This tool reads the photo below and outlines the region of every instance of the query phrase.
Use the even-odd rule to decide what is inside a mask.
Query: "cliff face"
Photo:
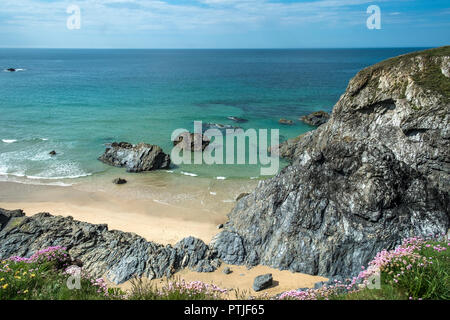
[[[134,234],[108,230],[107,225],[94,225],[44,213],[25,218],[23,212],[0,210],[0,259],[14,255],[27,256],[42,248],[59,245],[67,247],[72,257],[83,261],[85,269],[95,276],[105,275],[116,284],[125,281],[134,275],[153,278],[171,274],[181,268],[188,267],[200,272],[214,271],[219,265],[219,258],[231,264],[266,265],[277,268],[327,276],[356,274],[379,250],[392,248],[406,237],[446,233],[449,227],[449,156],[450,46],[394,58],[363,70],[350,81],[348,88],[334,108],[331,119],[317,129],[281,146],[281,152],[291,158],[293,163],[274,178],[261,182],[253,193],[240,199],[229,215],[229,221],[209,246],[197,239],[191,237],[184,239],[174,246],[165,246],[150,242]]]
[[[319,128],[281,146],[281,154],[289,156],[294,163],[272,179],[260,183],[253,194],[242,199],[232,211],[223,232],[217,235],[213,242],[221,258],[228,263],[253,265],[263,264],[278,268],[321,275],[354,274],[381,249],[395,247],[404,237],[448,232],[449,223],[448,196],[450,165],[449,131],[450,99],[450,46],[402,56],[382,62],[359,72],[350,82],[346,91],[335,106],[330,120]]]

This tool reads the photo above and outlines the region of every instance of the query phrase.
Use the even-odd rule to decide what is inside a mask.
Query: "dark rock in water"
[[[264,274],[266,275],[261,275],[256,277],[254,280],[253,286],[253,290],[257,292],[268,288],[273,284],[273,281],[272,274]]]
[[[189,151],[196,152],[204,151],[206,147],[210,144],[210,140],[207,136],[197,133],[192,133],[187,132],[180,134],[173,142],[174,146],[177,146],[183,150]]]
[[[292,158],[292,165],[283,169],[276,177],[262,181],[251,195],[236,203],[222,232],[217,235],[211,244],[226,263],[252,266],[261,264],[281,269],[329,277],[336,275],[355,276],[379,251],[392,249],[401,243],[402,239],[414,236],[425,236],[446,233],[449,227],[450,148],[449,150],[450,97],[443,87],[450,85],[450,46],[401,56],[362,70],[350,82],[346,91],[336,105],[328,122],[291,143],[289,153]],[[440,80],[444,86],[435,86],[429,79]]]
[[[280,123],[278,124],[288,125],[292,125],[294,124],[293,120],[284,119],[280,119],[278,122]]]
[[[56,151],[52,150],[54,151],[48,152],[50,153],[48,154],[53,156],[57,154]]]
[[[213,123],[204,123],[203,125],[202,123],[202,128],[203,132],[204,132],[210,129],[216,129],[220,131],[224,134],[228,133],[227,132],[227,130],[233,130],[242,129],[241,127],[231,126],[233,125],[228,125]]]
[[[228,274],[232,273],[231,269],[229,267],[225,267],[222,272],[223,272],[223,273],[228,275]]]
[[[119,142],[121,143],[114,142],[108,147],[103,155],[99,157],[99,160],[109,165],[126,168],[128,172],[138,172],[155,170],[160,169],[166,169],[170,167],[170,156],[164,153],[162,149],[159,146],[142,143],[135,145],[125,142]]]
[[[249,193],[241,193],[236,199],[236,201],[238,201],[243,198],[249,195]]]
[[[120,185],[122,184],[126,184],[127,182],[127,180],[125,179],[119,178],[117,178],[113,180],[113,183],[116,184]]]
[[[7,71],[11,72],[15,72],[17,70],[14,68],[8,68]]]
[[[314,126],[319,126],[325,123],[329,120],[330,116],[327,112],[323,111],[318,111],[310,114],[306,116],[301,116],[300,120],[307,124]]]
[[[233,116],[230,116],[226,118],[228,119],[238,123],[244,123],[249,121],[246,119]]]
[[[165,246],[153,242],[149,242],[135,234],[113,230],[109,231],[107,225],[96,225],[78,221],[70,217],[53,216],[48,213],[41,213],[27,218],[21,210],[11,211],[0,209],[0,259],[5,259],[15,255],[28,257],[38,250],[51,246],[61,246],[66,247],[71,257],[83,265],[83,268],[93,276],[98,278],[106,273],[107,278],[117,284],[128,280],[134,276],[145,276],[151,279],[165,276],[169,277],[179,269],[187,267],[198,272],[210,272],[216,270],[220,265],[215,251],[210,249],[203,241],[191,237],[183,239],[173,247],[169,245]]]

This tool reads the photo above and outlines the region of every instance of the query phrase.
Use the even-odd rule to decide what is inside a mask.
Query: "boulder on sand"
[[[103,155],[98,158],[101,161],[109,165],[126,168],[128,172],[137,172],[150,171],[160,169],[168,169],[171,163],[169,155],[165,154],[159,146],[142,143],[135,145],[125,142],[119,142],[121,143],[114,142],[108,147],[106,149]]]
[[[264,274],[266,275],[262,275],[258,276],[254,279],[253,288],[254,291],[260,291],[269,288],[273,283],[273,281],[272,274]]]

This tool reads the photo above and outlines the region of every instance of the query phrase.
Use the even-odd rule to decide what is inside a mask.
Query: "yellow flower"
[[[35,274],[33,273],[29,276],[33,278],[34,276],[35,278]]]
[[[20,280],[22,278],[19,276],[15,276],[15,278]]]
[[[26,290],[22,293],[26,293],[24,294],[28,293],[28,289]]]
[[[27,274],[26,270],[24,273],[23,271],[23,275],[26,275]]]
[[[4,278],[1,278],[0,281],[4,281]]]
[[[9,284],[6,284],[1,287],[4,289],[6,289],[7,288]]]

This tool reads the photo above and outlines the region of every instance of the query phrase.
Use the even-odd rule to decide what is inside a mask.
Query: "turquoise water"
[[[145,142],[159,145],[169,154],[171,150],[171,132],[179,127],[193,131],[193,121],[238,125],[243,128],[279,129],[282,140],[296,136],[313,128],[299,122],[298,117],[319,110],[330,111],[346,88],[349,79],[362,68],[390,57],[416,50],[412,49],[288,50],[70,50],[48,49],[0,49],[0,70],[11,67],[24,69],[14,73],[0,72],[0,177],[18,176],[33,180],[42,179],[60,180],[107,172],[110,168],[97,160],[104,150],[106,144],[114,141]],[[248,165],[182,165],[173,169],[173,174],[187,173],[207,177],[246,178],[259,176],[259,167]],[[243,124],[234,124],[226,116],[237,116],[250,120]],[[280,117],[295,120],[294,126],[278,125]],[[52,157],[47,154],[55,149],[58,156]]]

